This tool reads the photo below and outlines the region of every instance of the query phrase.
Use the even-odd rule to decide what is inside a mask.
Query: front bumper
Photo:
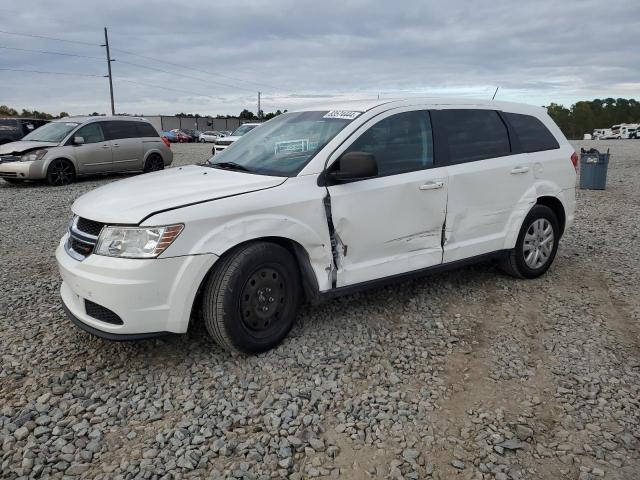
[[[10,178],[26,180],[45,179],[44,167],[43,169],[44,161],[14,161],[12,162],[6,162],[0,163],[0,178]]]
[[[229,145],[220,145],[216,144],[214,146],[216,154],[217,153],[221,152],[227,148],[228,148]]]
[[[107,257],[93,254],[81,261],[73,259],[64,248],[67,239],[65,235],[56,251],[56,257],[63,282],[60,291],[64,307],[72,321],[93,334],[110,339],[123,340],[147,338],[161,334],[186,332],[195,296],[202,281],[218,257],[211,254],[152,259],[130,259]],[[121,324],[113,324],[88,315],[85,300],[111,311],[121,320]]]

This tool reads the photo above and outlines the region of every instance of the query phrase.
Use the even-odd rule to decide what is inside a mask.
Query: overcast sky
[[[108,81],[100,76],[106,74],[103,27],[108,27],[112,54],[116,111],[150,115],[183,112],[206,114],[237,114],[243,107],[256,111],[257,90],[263,91],[263,110],[291,109],[328,100],[436,95],[490,98],[496,86],[501,86],[497,98],[542,105],[554,102],[569,105],[579,99],[615,97],[640,98],[640,0],[602,0],[462,1],[405,0],[393,2],[348,0],[296,1],[292,0],[159,2],[122,0],[88,1],[41,0],[24,2],[4,0],[0,31],[57,37],[82,44],[0,33],[0,104],[55,113],[63,110],[75,114],[109,111]],[[94,75],[99,77],[11,72],[2,69],[34,70]],[[15,49],[39,50],[97,57],[87,58],[29,52]]]

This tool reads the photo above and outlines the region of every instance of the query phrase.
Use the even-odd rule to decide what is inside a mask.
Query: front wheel
[[[224,349],[250,353],[257,353],[268,350],[278,345],[291,329],[297,315],[301,299],[300,276],[296,261],[286,249],[276,244],[266,242],[244,244],[223,256],[215,266],[205,286],[203,298],[203,315],[206,328],[211,337]]]
[[[72,163],[64,159],[56,159],[52,161],[47,170],[46,180],[49,185],[56,186],[61,186],[70,184],[74,182],[76,177],[75,169]]]
[[[560,233],[559,223],[555,214],[549,207],[542,205],[535,205],[527,215],[522,226],[514,249],[510,251],[508,257],[502,262],[502,267],[505,272],[515,277],[531,279],[541,276],[549,269],[556,255]]]

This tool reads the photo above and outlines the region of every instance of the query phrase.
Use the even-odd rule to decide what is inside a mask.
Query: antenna
[[[496,89],[493,95],[491,100],[493,101],[495,98],[499,88],[499,87],[500,86],[496,87]]]

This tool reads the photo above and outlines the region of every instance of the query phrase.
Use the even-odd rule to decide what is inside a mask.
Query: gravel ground
[[[0,181],[0,251],[2,255],[0,310],[0,478],[242,478],[246,479],[332,477],[355,479],[379,478],[492,479],[640,479],[640,269],[640,141],[577,142],[575,146],[611,147],[612,157],[607,191],[579,191],[576,224],[562,240],[556,263],[544,278],[519,282],[484,264],[339,299],[318,307],[305,307],[290,337],[276,350],[254,357],[232,356],[222,351],[196,326],[186,336],[124,344],[98,340],[70,325],[60,306],[54,249],[63,234],[74,198],[115,178],[92,178],[63,189],[34,184],[15,187]],[[173,145],[176,166],[206,159],[208,145]]]

